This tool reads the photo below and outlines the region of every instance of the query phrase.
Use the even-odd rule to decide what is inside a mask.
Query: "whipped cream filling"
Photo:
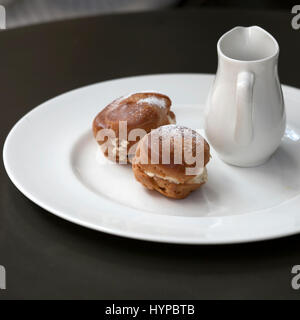
[[[204,182],[207,182],[208,178],[207,169],[205,168],[201,171],[203,172],[199,174],[189,181],[188,180],[188,184],[200,184]]]
[[[206,182],[208,178],[207,171],[207,170],[208,169],[204,168],[201,173],[200,173],[192,179],[186,182],[186,184],[200,184]],[[172,177],[166,176],[165,177],[155,174],[154,173],[145,171],[144,173],[150,177],[152,178],[155,177],[177,184],[181,184],[181,182],[177,179]]]

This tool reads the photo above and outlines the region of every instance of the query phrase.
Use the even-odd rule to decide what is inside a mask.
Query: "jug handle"
[[[253,98],[254,76],[253,72],[243,71],[238,74],[237,80],[236,99],[236,111],[237,109],[235,128],[234,134],[234,138],[236,143],[241,146],[245,146],[249,145],[253,138],[253,121],[252,117],[253,109]]]

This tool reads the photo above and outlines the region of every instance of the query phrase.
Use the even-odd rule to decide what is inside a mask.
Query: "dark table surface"
[[[244,299],[251,298],[300,299],[300,291],[294,291],[291,287],[291,267],[300,263],[300,236],[258,243],[222,246],[185,246],[150,243],[120,238],[82,228],[60,219],[43,210],[24,197],[10,182],[1,163],[0,182],[0,264],[7,268],[7,291],[0,290],[0,299],[156,299]],[[281,45],[280,72],[282,83],[300,87],[300,31],[291,30],[291,13],[271,12],[220,11],[207,9],[199,11],[175,11],[88,18],[11,30],[0,33],[1,144],[16,121],[35,106],[46,100],[66,91],[85,85],[109,79],[144,74],[181,72],[214,73],[217,68],[216,42],[224,32],[237,25],[260,25],[272,33]]]

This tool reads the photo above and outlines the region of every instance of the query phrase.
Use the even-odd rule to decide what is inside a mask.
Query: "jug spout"
[[[268,59],[277,58],[279,51],[279,46],[277,42],[273,36],[265,30],[258,26],[244,27],[238,27],[234,28],[225,34],[221,37],[218,43],[218,51],[219,55],[230,60],[252,62],[264,61]]]

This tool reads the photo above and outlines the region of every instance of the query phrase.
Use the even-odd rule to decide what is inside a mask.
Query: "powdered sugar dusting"
[[[165,108],[166,107],[166,103],[165,99],[156,97],[157,96],[151,96],[143,99],[140,99],[138,102],[138,104],[148,103],[146,104],[157,106],[161,108]]]
[[[197,138],[201,137],[197,132],[191,129],[186,127],[173,124],[169,125],[168,125],[160,127],[157,129],[152,131],[152,133],[154,133],[162,137],[174,137],[178,136],[186,138],[186,139],[191,138]]]
[[[119,104],[123,101],[128,99],[135,95],[141,94],[143,93],[154,94],[151,96],[149,96],[146,98],[141,99],[137,101],[137,104],[140,105],[145,104],[145,103],[153,106],[157,106],[161,108],[166,108],[166,102],[164,98],[160,98],[154,95],[157,94],[153,91],[154,92],[148,91],[142,91],[138,93],[129,93],[120,97],[114,101],[111,105],[111,108],[114,109],[119,106]]]

